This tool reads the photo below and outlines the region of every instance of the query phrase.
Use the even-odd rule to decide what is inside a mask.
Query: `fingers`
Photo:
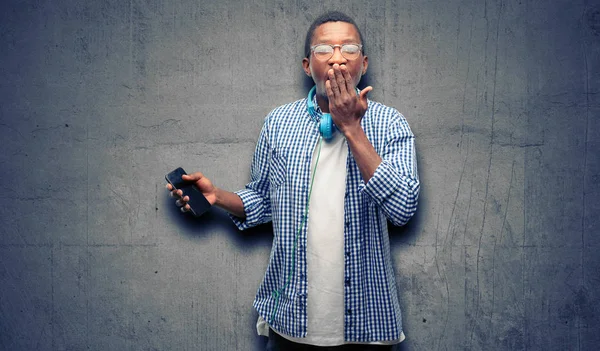
[[[339,90],[339,94],[342,95],[346,93],[347,93],[346,81],[341,70],[341,66],[337,64],[334,64],[333,67],[334,75],[334,79]]]
[[[175,204],[179,207],[181,212],[186,212],[190,211],[190,206],[188,203],[190,198],[188,197],[190,196],[184,196],[184,197],[177,200],[176,200]]]
[[[181,207],[182,206],[186,205],[189,201],[189,196],[184,196],[186,197],[181,198],[176,201],[176,204]]]
[[[331,87],[331,91],[334,97],[339,97],[348,94],[354,96],[355,87],[353,83],[352,78],[348,69],[345,65],[334,64],[332,68],[328,72],[328,76]]]
[[[332,95],[328,97],[334,97],[338,96],[340,91],[339,88],[338,83],[335,76],[335,72],[333,68],[328,71],[328,81],[326,81],[326,86],[328,82],[329,84]]]
[[[325,83],[326,92],[329,100],[330,102],[333,101],[334,97],[333,89],[332,88],[331,83],[332,85],[331,80],[327,80]]]
[[[174,189],[171,184],[167,184],[166,186],[167,190],[171,191],[169,193],[170,198],[171,197],[180,197],[184,194],[183,193],[182,191],[178,189]]]
[[[340,68],[340,74],[342,78],[345,83],[345,88],[347,93],[351,95],[355,95],[355,88],[353,84],[352,78],[348,69],[346,65],[341,65]]]
[[[181,212],[186,212],[190,211],[190,207],[188,203],[190,199],[189,196],[183,196],[183,191],[180,189],[176,189],[170,184],[166,184],[166,188],[169,192],[169,196],[177,199],[175,203],[180,209]],[[202,173],[197,172],[189,175],[182,175],[182,179],[186,181],[197,181],[203,177]]]

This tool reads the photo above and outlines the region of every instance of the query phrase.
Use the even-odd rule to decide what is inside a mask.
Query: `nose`
[[[332,65],[336,63],[340,64],[344,64],[347,63],[347,59],[342,55],[340,46],[336,46],[335,48],[334,46],[334,50],[333,54],[329,60],[329,64]]]

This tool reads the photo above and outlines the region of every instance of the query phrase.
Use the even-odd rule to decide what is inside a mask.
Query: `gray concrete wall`
[[[196,221],[179,213],[164,189],[163,174],[180,165],[189,171],[201,170],[222,188],[235,190],[247,183],[252,152],[264,117],[273,107],[305,96],[308,86],[300,67],[304,34],[312,19],[327,9],[341,9],[356,18],[364,33],[370,62],[368,81],[375,88],[370,97],[401,110],[416,133],[422,193],[418,214],[406,227],[392,229],[391,238],[407,338],[399,350],[593,350],[600,342],[600,236],[600,7],[589,0],[478,1],[474,0],[334,1],[197,1],[92,0],[26,1],[4,0],[0,6],[0,177],[0,350],[259,350],[265,342],[255,335],[252,301],[268,260],[272,235],[269,226],[239,233],[219,209]]]

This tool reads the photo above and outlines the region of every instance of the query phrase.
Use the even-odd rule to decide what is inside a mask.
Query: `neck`
[[[329,113],[329,102],[327,97],[323,97],[319,95],[318,94],[316,98],[317,102],[317,103],[323,113]]]

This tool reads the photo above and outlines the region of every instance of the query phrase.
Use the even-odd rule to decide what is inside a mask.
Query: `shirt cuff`
[[[259,194],[254,191],[248,189],[245,189],[233,192],[238,195],[242,201],[244,210],[246,214],[246,218],[242,219],[230,213],[227,213],[233,222],[238,228],[240,230],[244,230],[255,226],[264,222],[262,219],[265,211],[264,200]]]
[[[388,161],[383,160],[377,168],[373,175],[367,183],[361,182],[358,190],[367,194],[373,201],[379,205],[383,205],[384,202],[398,190],[414,190],[417,184],[416,181],[408,177],[398,173]]]

